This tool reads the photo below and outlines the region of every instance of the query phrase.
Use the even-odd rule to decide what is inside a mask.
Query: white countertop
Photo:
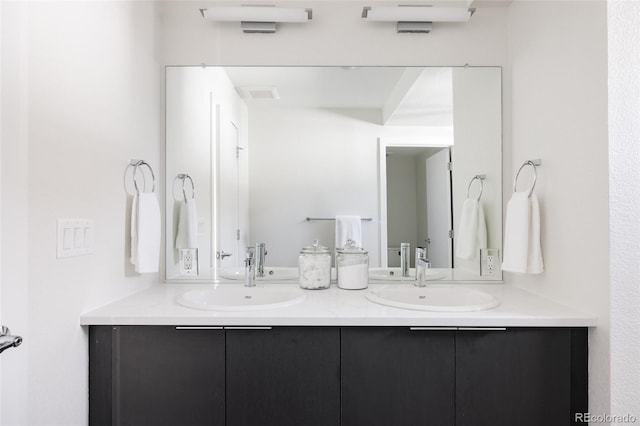
[[[473,285],[473,287],[489,292],[501,300],[501,304],[496,308],[484,311],[451,313],[410,310],[383,306],[367,300],[365,296],[368,291],[390,284],[373,284],[364,290],[341,290],[334,284],[327,290],[304,290],[306,297],[301,303],[282,308],[251,311],[203,311],[180,306],[175,300],[186,291],[222,285],[243,285],[238,283],[219,284],[159,284],[118,301],[83,314],[80,319],[81,325],[142,325],[239,326],[407,326],[432,327],[596,327],[596,317],[508,285],[498,284]],[[264,286],[298,286],[294,283],[265,283]]]

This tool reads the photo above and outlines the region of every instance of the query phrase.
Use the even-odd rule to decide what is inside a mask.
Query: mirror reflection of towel
[[[340,248],[344,247],[349,239],[354,241],[355,247],[362,247],[361,216],[340,215],[336,215],[335,220],[335,247]]]
[[[505,231],[502,270],[506,271],[531,274],[538,274],[544,271],[540,237],[540,225],[539,204],[536,194],[525,192],[515,192],[507,205],[506,212]]]
[[[480,249],[487,248],[487,230],[485,217],[483,208],[477,199],[471,199],[467,198],[463,203],[460,221],[456,234],[457,238],[456,245],[456,257],[463,259],[470,260],[478,257],[480,253]]]
[[[178,221],[178,227],[175,242],[175,249],[193,249],[198,248],[198,233],[197,231],[198,225],[196,203],[194,198],[188,198],[186,202],[181,202],[180,205]]]
[[[161,236],[161,220],[159,204],[155,193],[139,193],[133,196],[131,223],[131,256],[130,261],[135,267],[135,271],[139,273],[159,272],[159,260]]]

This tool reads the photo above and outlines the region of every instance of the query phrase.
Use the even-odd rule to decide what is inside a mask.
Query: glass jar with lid
[[[363,249],[356,246],[353,240],[348,240],[345,247],[337,249],[336,263],[337,277],[337,283],[340,289],[363,289],[368,287],[368,273],[369,261],[368,252]]]
[[[302,289],[325,289],[330,287],[331,277],[331,251],[326,247],[320,246],[318,240],[315,240],[311,246],[304,247],[300,252],[299,259],[299,284]]]

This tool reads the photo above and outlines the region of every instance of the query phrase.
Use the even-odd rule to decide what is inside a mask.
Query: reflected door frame
[[[386,158],[387,148],[391,147],[440,148],[451,148],[453,145],[453,128],[443,128],[442,134],[435,138],[433,143],[427,143],[422,139],[413,138],[409,136],[405,137],[392,137],[394,138],[382,137],[378,138],[378,184],[379,194],[378,198],[379,210],[379,230],[380,252],[380,265],[385,268],[388,264],[388,258],[387,207],[387,165]],[[446,142],[451,140],[451,144]]]

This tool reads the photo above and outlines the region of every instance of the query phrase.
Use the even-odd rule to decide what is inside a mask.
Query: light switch
[[[63,248],[64,250],[68,250],[73,248],[73,229],[71,228],[63,228]]]
[[[57,222],[57,248],[56,257],[59,259],[69,257],[86,255],[93,253],[94,237],[94,221],[89,219],[59,219]]]

